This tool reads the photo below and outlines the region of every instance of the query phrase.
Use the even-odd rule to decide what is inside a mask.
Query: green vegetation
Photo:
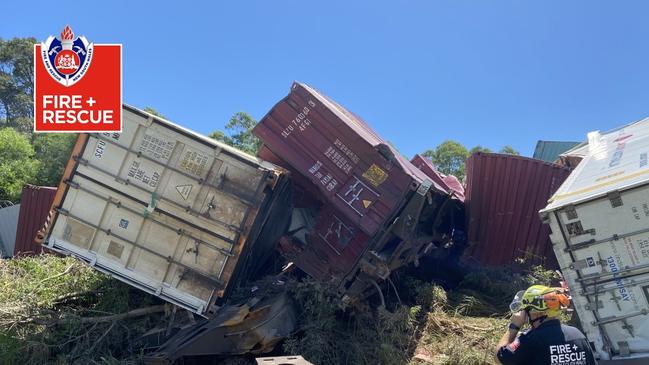
[[[40,164],[34,157],[34,150],[26,137],[15,130],[10,128],[0,129],[0,200],[8,200],[15,201],[19,198],[23,185],[35,178]]]
[[[423,156],[430,158],[438,170],[443,173],[453,175],[462,180],[465,174],[465,163],[472,153],[481,152],[491,153],[491,149],[478,145],[469,150],[459,142],[451,140],[446,140],[440,144],[434,149],[429,149],[422,153]],[[498,152],[506,154],[518,155],[521,154],[510,146],[505,146]]]
[[[156,312],[149,315],[121,320],[112,315],[119,313],[127,313],[133,309],[143,307],[159,309],[159,301],[153,297],[110,278],[82,264],[76,259],[44,254],[39,256],[0,261],[0,355],[0,364],[116,364],[137,363],[138,353],[130,353],[129,348],[142,333],[159,323],[162,315]]]
[[[515,292],[535,283],[549,284],[554,274],[537,266],[530,269],[513,266],[507,268],[471,270],[453,288],[444,288],[433,281],[420,279],[400,273],[393,274],[400,295],[398,299],[384,287],[387,308],[362,303],[345,311],[333,287],[310,279],[298,280],[286,276],[286,287],[295,299],[299,314],[299,331],[283,342],[279,350],[287,354],[299,354],[315,364],[444,364],[475,365],[494,364],[492,350],[508,319],[508,304]],[[0,261],[0,354],[0,364],[139,364],[142,353],[136,340],[144,332],[168,321],[167,306],[156,298],[101,274],[73,259],[44,254],[39,256]],[[118,319],[114,314],[127,313],[142,307],[153,309],[145,315]],[[227,364],[252,364],[250,357],[234,357],[227,360]]]
[[[40,168],[34,183],[37,185],[48,186],[58,186],[64,169],[69,159],[78,134],[52,134],[46,133],[44,134],[35,134],[33,141],[35,155],[40,163]]]
[[[32,129],[33,91],[33,45],[37,42],[35,38],[14,38],[10,40],[0,39],[0,127],[10,127],[27,134],[31,133]]]
[[[412,364],[483,365],[496,363],[492,351],[509,319],[508,305],[515,292],[534,284],[549,284],[554,277],[554,273],[539,267],[526,268],[513,265],[507,268],[474,270],[467,273],[457,285],[447,290],[434,282],[417,279],[411,276],[402,276],[398,282],[401,303],[386,296],[389,310],[382,307],[375,309],[367,307],[354,311],[343,312],[333,289],[315,281],[308,281],[298,284],[293,290],[301,311],[299,332],[284,342],[283,349],[287,354],[300,354],[315,364]]]
[[[257,121],[247,113],[243,112],[236,112],[231,118],[229,122],[225,126],[226,133],[220,130],[213,131],[209,136],[209,137],[225,143],[255,156],[261,146],[261,141],[253,135],[252,130],[256,125]]]

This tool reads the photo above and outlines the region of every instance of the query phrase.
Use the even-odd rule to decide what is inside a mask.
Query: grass
[[[496,364],[492,351],[508,320],[507,307],[514,293],[536,283],[549,284],[553,273],[537,267],[526,269],[513,266],[496,270],[481,269],[463,273],[460,280],[444,287],[429,279],[402,273],[393,274],[400,296],[399,301],[385,288],[387,308],[370,306],[344,311],[334,288],[313,280],[298,281],[288,278],[286,284],[295,299],[299,313],[300,330],[281,344],[274,354],[298,354],[315,364],[355,364],[412,365],[416,364],[459,365],[475,365]],[[158,299],[103,275],[73,259],[44,254],[39,256],[0,261],[0,364],[139,364],[142,355],[135,344],[138,337],[147,330],[167,320],[163,313],[118,322],[84,323],[79,319],[126,312],[133,309],[161,303]],[[255,364],[251,357],[233,357],[222,361],[226,364]]]
[[[0,261],[0,355],[0,364],[125,364],[138,362],[137,353],[131,353],[128,348],[145,329],[153,327],[157,318],[153,315],[128,321],[83,323],[81,318],[111,315],[157,303],[157,299],[110,278],[82,264],[74,259],[44,254],[39,256]]]

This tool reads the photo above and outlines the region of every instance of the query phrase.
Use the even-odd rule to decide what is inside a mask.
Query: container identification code
[[[311,121],[307,117],[311,110],[309,107],[305,106],[300,113],[297,114],[296,117],[291,120],[281,133],[282,137],[286,138],[291,135],[293,131],[297,130],[301,132],[305,131],[311,125]],[[308,104],[312,109],[316,104],[312,100],[308,100]]]

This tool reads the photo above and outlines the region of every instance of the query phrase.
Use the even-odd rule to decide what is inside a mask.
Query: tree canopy
[[[450,140],[446,140],[440,144],[433,150],[428,150],[423,153],[423,155],[430,158],[438,170],[443,173],[454,175],[460,179],[464,178],[465,162],[470,155],[468,149],[458,142]]]
[[[474,153],[480,152],[491,153],[492,151],[492,150],[486,147],[482,147],[481,145],[477,145],[469,150],[469,153],[470,155]]]
[[[40,161],[40,169],[35,183],[39,185],[50,186],[58,186],[65,167],[70,157],[72,149],[75,143],[77,136],[76,134],[59,134],[41,133],[34,136],[33,144],[36,158]]]
[[[499,153],[515,155],[520,155],[520,153],[513,148],[513,147],[509,145],[505,145],[499,152]]]
[[[261,146],[261,141],[253,135],[252,130],[258,122],[251,116],[245,112],[238,112],[233,115],[225,126],[225,131],[217,130],[211,133],[209,137],[225,143],[255,156]]]
[[[40,163],[34,157],[34,150],[27,137],[14,129],[10,128],[0,129],[0,200],[9,200],[16,202],[19,198],[23,185],[31,181],[36,177]]]
[[[0,127],[13,127],[20,131],[29,133],[32,129],[33,107],[33,46],[36,42],[36,38],[14,38],[10,40],[4,40],[0,39]]]

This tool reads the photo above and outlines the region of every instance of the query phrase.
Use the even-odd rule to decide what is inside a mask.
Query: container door
[[[597,351],[604,357],[649,354],[649,192],[646,186],[621,193],[612,191],[607,197],[551,213],[552,240],[563,272],[571,286],[574,303],[589,339],[595,343]]]

